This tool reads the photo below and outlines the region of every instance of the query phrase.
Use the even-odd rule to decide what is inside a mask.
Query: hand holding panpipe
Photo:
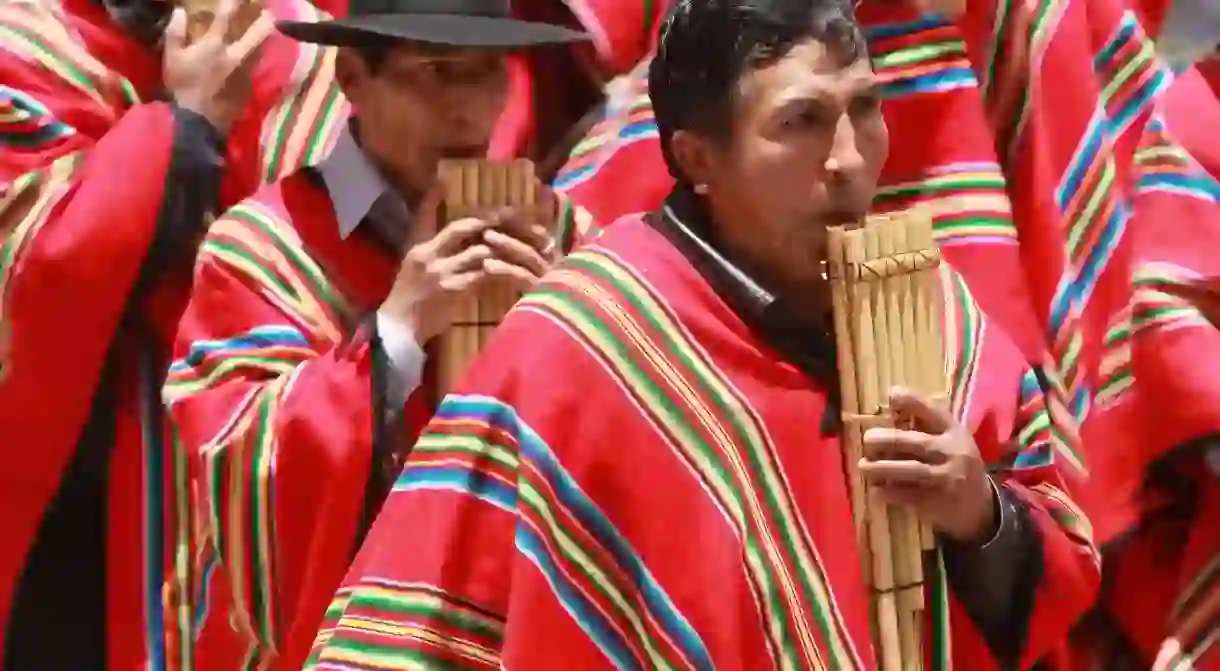
[[[880,668],[884,671],[908,671],[922,668],[923,551],[934,547],[934,536],[906,507],[885,505],[872,495],[858,473],[865,431],[870,427],[895,425],[895,418],[886,406],[890,388],[900,385],[932,398],[946,398],[948,389],[941,329],[942,307],[937,276],[940,256],[933,239],[931,218],[917,213],[907,213],[870,218],[859,228],[834,227],[828,230],[827,267],[831,286],[844,421],[843,437],[845,469],[851,492],[858,546],[864,559],[864,570],[873,594],[874,635]]]
[[[265,8],[262,0],[180,0],[180,6],[187,12],[187,44],[194,43],[203,37],[211,27],[217,16],[226,11],[231,11],[225,37],[226,42],[233,43],[243,35],[257,20]]]
[[[513,208],[518,225],[528,229],[537,229],[541,224],[549,232],[555,223],[552,208],[539,196],[540,186],[536,178],[534,165],[528,160],[521,159],[507,163],[496,163],[479,160],[462,160],[442,161],[438,173],[445,193],[440,221],[450,222],[469,217],[480,218],[489,217],[506,208]],[[452,325],[440,338],[441,351],[438,380],[441,394],[448,391],[487,342],[503,317],[521,296],[518,288],[504,278],[494,277],[484,282],[473,296],[462,298]],[[529,237],[530,230],[506,232],[516,237]]]

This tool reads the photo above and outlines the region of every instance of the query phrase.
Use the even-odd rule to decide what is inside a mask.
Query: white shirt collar
[[[344,128],[329,156],[317,166],[332,201],[339,227],[340,239],[347,239],[368,215],[373,215],[376,219],[393,218],[398,222],[380,222],[378,228],[399,230],[383,231],[397,233],[394,237],[405,236],[406,223],[410,217],[408,209],[396,192],[388,185],[357,143],[348,128]]]

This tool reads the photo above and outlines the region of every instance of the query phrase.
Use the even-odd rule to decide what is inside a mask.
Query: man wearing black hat
[[[438,223],[436,177],[439,160],[483,156],[506,96],[506,55],[512,49],[579,40],[583,35],[560,27],[514,21],[506,0],[354,0],[348,19],[318,23],[280,22],[280,31],[298,40],[340,47],[335,73],[354,115],[329,159],[266,188],[216,221],[202,245],[191,304],[181,325],[165,394],[180,439],[177,526],[182,553],[205,558],[202,566],[183,565],[168,582],[169,602],[182,604],[176,647],[203,669],[237,669],[250,656],[288,670],[301,667],[331,597],[397,472],[398,456],[429,417],[424,346],[453,320],[454,301],[494,276],[528,289],[547,269],[556,247],[546,227],[525,225],[510,210],[492,218]],[[191,592],[200,575],[206,594]]]

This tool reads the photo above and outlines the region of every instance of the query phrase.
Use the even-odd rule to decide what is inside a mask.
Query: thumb
[[[186,41],[186,32],[187,18],[186,11],[181,7],[175,7],[172,11],[170,19],[164,34],[164,48],[166,54],[178,52],[184,48]]]
[[[890,409],[896,416],[912,418],[917,430],[933,435],[938,435],[946,432],[955,424],[955,420],[945,403],[935,402],[922,394],[905,388],[895,387],[890,394]]]
[[[410,238],[410,248],[433,239],[444,225],[441,221],[444,215],[442,211],[444,202],[445,190],[443,184],[435,180],[419,203]]]

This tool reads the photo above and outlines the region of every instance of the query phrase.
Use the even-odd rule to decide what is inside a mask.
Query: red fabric
[[[1220,97],[1220,57],[1214,56],[1197,64],[1196,69],[1207,83],[1217,97]]]
[[[20,452],[21,468],[4,470],[0,514],[5,521],[0,562],[0,644],[7,627],[10,599],[44,509],[59,486],[60,475],[73,454],[79,432],[87,421],[96,382],[110,346],[108,338],[90,336],[115,332],[160,214],[164,176],[170,160],[173,126],[169,110],[159,104],[134,109],[92,149],[52,213],[20,254],[15,273],[5,285],[4,316],[14,328],[0,391],[0,445]],[[126,451],[115,454],[113,473],[140,473],[138,448],[135,455]],[[138,639],[126,645],[117,640],[110,657],[121,669],[142,646]],[[124,622],[140,621],[141,602],[138,587],[127,601]],[[116,548],[113,557],[139,564],[141,543],[137,541],[126,548]],[[113,565],[119,584],[130,587],[129,564]],[[79,296],[86,286],[88,300],[74,301],[70,310],[64,309],[65,296]],[[123,203],[122,207],[106,207],[106,203]],[[138,160],[132,151],[137,144],[140,148]]]
[[[1173,0],[1132,0],[1131,4],[1146,32],[1155,39],[1160,36],[1160,32]]]
[[[653,49],[662,21],[670,4],[670,0],[562,0],[571,12],[590,34],[598,55],[599,64],[606,79],[628,72]]]
[[[0,560],[0,631],[4,631],[15,581],[49,496],[54,492],[91,406],[98,376],[138,271],[144,261],[160,209],[173,139],[173,116],[164,104],[136,104],[138,99],[151,99],[160,87],[161,57],[127,37],[91,0],[5,4],[0,11],[5,34],[29,31],[47,42],[35,57],[19,40],[0,40],[0,72],[9,91],[1,118],[0,182],[7,191],[45,189],[50,207],[20,246],[14,237],[5,242],[16,258],[3,277],[0,329],[11,328],[11,342],[0,364],[6,368],[0,388],[0,446],[21,451],[23,468],[8,475],[1,502],[6,550]],[[145,590],[158,594],[160,585],[148,586],[144,527],[162,503],[145,499],[144,461],[133,379],[135,342],[118,340],[120,408],[110,466],[108,550],[109,669],[126,670],[146,667]],[[262,133],[274,130],[266,121],[269,111],[309,83],[324,88],[329,76],[321,58],[313,70],[302,67],[303,57],[318,53],[275,35],[256,74],[252,101],[231,134],[224,191],[229,202],[252,190],[265,173]],[[154,324],[166,352],[186,298],[173,273],[150,292],[146,317]],[[307,147],[317,134],[325,140],[327,125],[302,103],[293,117],[296,147]],[[10,233],[33,201],[20,198],[1,214],[0,232]],[[308,15],[316,10],[289,0],[273,0],[268,7],[281,18]],[[308,156],[289,152],[280,157],[281,168],[291,170]],[[58,162],[40,177],[31,171],[47,168]]]
[[[674,184],[662,157],[647,88],[648,60],[644,60],[628,73],[615,80],[607,89],[607,99],[604,116],[574,149],[555,179],[554,187],[591,215],[593,221],[605,225],[629,214],[653,210],[659,206]]]
[[[201,257],[194,292],[175,345],[176,363],[166,387],[196,491],[196,511],[246,546],[265,543],[274,555],[266,570],[245,551],[220,548],[215,558],[224,581],[191,586],[201,592],[184,599],[194,611],[207,604],[194,659],[199,669],[236,668],[250,652],[278,669],[300,669],[329,600],[349,565],[371,467],[372,440],[371,345],[346,326],[349,315],[373,310],[384,298],[396,272],[398,259],[360,236],[341,241],[329,198],[302,174],[270,187],[213,226]],[[218,473],[207,455],[219,449],[232,462],[254,459],[258,449],[270,450],[275,472],[266,474],[251,469],[230,475],[219,490],[205,484]],[[262,527],[211,516],[208,506],[240,507],[252,516],[260,509],[254,492],[273,492],[274,526]],[[253,359],[238,340],[260,326],[291,329],[305,339],[298,344],[273,340]],[[317,300],[320,311],[294,310],[264,283],[270,276],[316,293],[301,296],[303,301]],[[406,409],[409,442],[430,415],[423,384]],[[247,252],[268,275],[253,274],[218,249],[228,246]],[[281,262],[284,253],[324,269],[325,276],[315,279],[295,262]],[[273,619],[254,607],[256,591],[272,605]],[[265,212],[264,229],[238,213]],[[274,413],[267,417],[247,401],[254,396]],[[217,349],[194,350],[214,342],[230,343]],[[234,589],[233,575],[247,576]],[[262,436],[272,441],[260,449]],[[233,629],[231,621],[249,623]]]
[[[680,253],[638,217],[620,221],[569,259],[513,311],[456,391],[448,396],[420,440],[334,603],[310,669],[392,668],[399,659],[476,668],[624,668],[633,659],[661,658],[678,668],[777,668],[767,631],[814,618],[785,599],[786,590],[767,595],[783,602],[768,612],[750,577],[757,570],[785,571],[789,555],[756,557],[751,549],[784,514],[796,515],[791,542],[817,553],[795,584],[822,576],[834,602],[828,627],[842,637],[842,652],[831,654],[827,635],[817,626],[807,642],[793,641],[793,667],[813,666],[812,648],[848,668],[875,669],[869,638],[868,600],[860,574],[852,520],[837,439],[826,438],[813,450],[808,421],[824,411],[824,394],[796,369],[774,358]],[[1049,465],[1015,473],[1010,485],[1030,501],[1044,540],[1046,566],[1026,658],[1050,647],[1090,601],[1098,576],[1096,557],[1063,506],[1057,468]],[[1026,364],[997,329],[983,328],[982,341],[970,343],[984,373],[973,378],[963,419],[989,456],[998,456],[1011,432],[1019,430],[1018,385]],[[952,651],[956,668],[983,669],[992,662],[983,650],[968,647],[969,623],[955,619],[963,644]],[[688,369],[691,360],[706,361],[721,390]],[[720,479],[702,477],[708,467],[688,449],[724,465]],[[718,505],[725,489],[741,492],[740,509]],[[765,442],[766,457],[758,457],[750,437]],[[665,635],[678,617],[689,629]],[[758,481],[741,483],[743,468]],[[791,506],[782,515],[769,506]],[[705,662],[691,661],[706,649]]]
[[[1128,488],[1140,486],[1149,464],[1186,459],[1191,488],[1153,480],[1134,503],[1138,514],[1148,518],[1120,547],[1115,562],[1120,578],[1103,604],[1151,661],[1164,638],[1186,628],[1178,637],[1189,650],[1219,625],[1215,611],[1208,617],[1207,599],[1220,595],[1216,582],[1197,584],[1210,559],[1220,555],[1220,537],[1216,535],[1220,478],[1201,462],[1212,444],[1186,448],[1189,441],[1220,431],[1220,394],[1212,352],[1220,351],[1220,334],[1215,327],[1220,314],[1214,249],[1220,242],[1220,146],[1209,127],[1220,111],[1220,102],[1195,70],[1181,74],[1158,105],[1159,120],[1145,135],[1132,228],[1136,257],[1135,310],[1139,327],[1133,336],[1133,369],[1138,383],[1134,395],[1108,412],[1115,422],[1112,443],[1133,462]],[[1193,516],[1181,518],[1171,511],[1184,505],[1183,497],[1196,490],[1199,500]],[[1193,593],[1192,605],[1178,617],[1176,605]],[[1140,579],[1140,590],[1125,590],[1122,578]],[[1196,668],[1215,668],[1213,661],[1196,663]],[[1181,222],[1190,222],[1189,235],[1181,234]],[[1165,403],[1166,398],[1190,399],[1186,402]]]
[[[509,58],[509,88],[504,110],[497,123],[489,149],[489,158],[499,160],[525,155],[530,149],[529,145],[534,136],[534,97],[533,77],[530,71],[528,59],[524,56],[514,55]]]

